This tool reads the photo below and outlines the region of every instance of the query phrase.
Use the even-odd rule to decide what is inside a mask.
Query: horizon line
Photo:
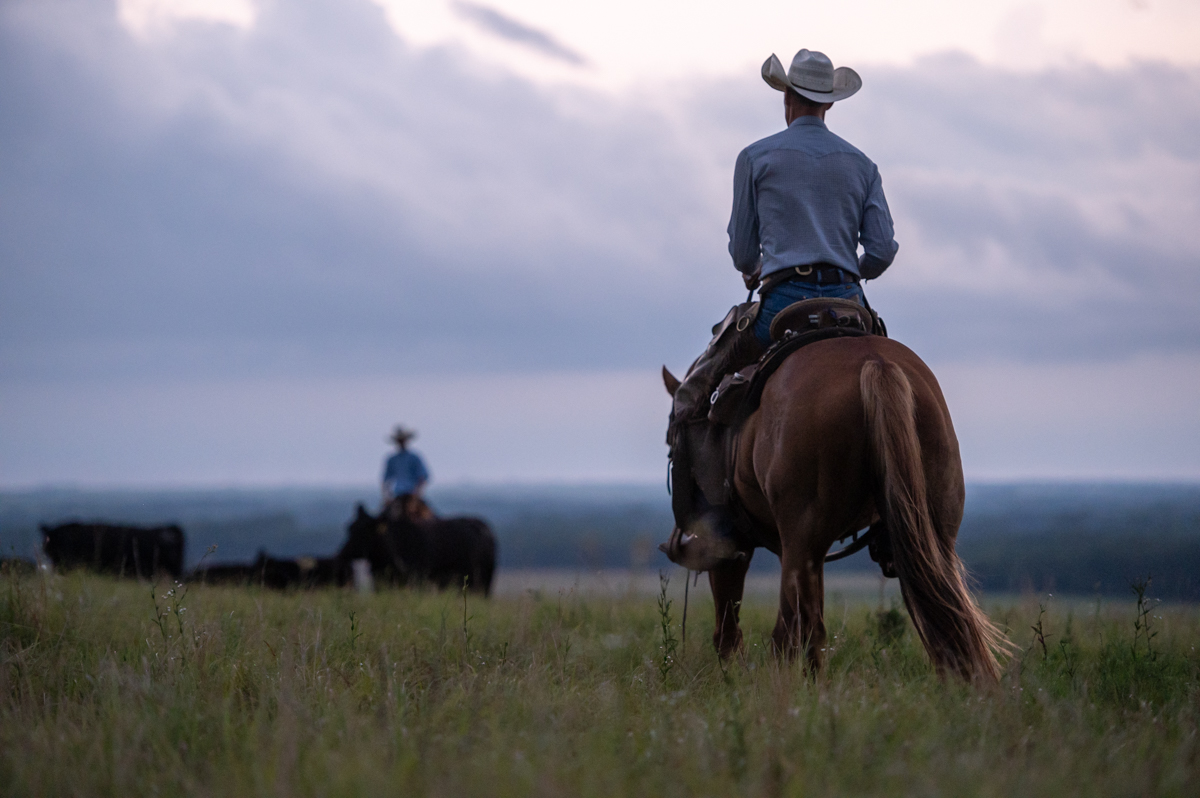
[[[344,491],[357,490],[377,492],[379,488],[374,482],[345,482],[330,481],[255,482],[115,483],[52,482],[0,485],[0,494],[21,494],[62,492],[93,493],[146,492],[150,493],[288,491],[316,490],[321,491]],[[967,478],[964,483],[969,487],[978,486],[996,487],[1013,486],[1161,486],[1200,487],[1200,477],[1190,476],[1144,477],[1116,476],[1024,476]],[[662,487],[666,492],[665,483],[660,479],[535,480],[531,479],[481,480],[449,480],[430,486],[427,490],[435,492],[445,489],[561,489]]]

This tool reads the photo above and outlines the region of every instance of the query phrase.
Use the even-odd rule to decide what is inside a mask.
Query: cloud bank
[[[64,420],[37,412],[31,397],[76,391],[84,384],[213,384],[250,379],[317,385],[360,380],[464,380],[484,376],[648,373],[663,361],[682,368],[705,342],[707,327],[743,295],[724,249],[733,160],[741,146],[782,127],[779,97],[755,77],[653,86],[626,96],[536,86],[449,48],[415,49],[393,33],[375,4],[322,0],[262,3],[250,30],[177,22],[169,37],[133,38],[104,2],[19,0],[0,7],[0,372],[0,425],[23,436],[25,451],[48,449]],[[830,112],[829,125],[879,163],[902,245],[897,262],[868,292],[894,333],[938,368],[993,362],[1042,369],[1168,356],[1200,388],[1200,138],[1200,70],[1145,63],[1117,70],[1081,66],[1018,75],[950,54],[903,68],[863,68],[864,91]],[[628,473],[649,472],[650,444],[628,456]],[[11,458],[0,469],[3,481],[36,478]],[[1186,429],[1200,432],[1200,420],[1183,410]],[[622,471],[618,456],[602,472]]]

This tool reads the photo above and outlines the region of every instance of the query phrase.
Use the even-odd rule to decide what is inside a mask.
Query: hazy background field
[[[1200,485],[1092,483],[1088,484],[970,485],[959,550],[985,592],[1128,595],[1130,582],[1150,576],[1155,597],[1200,601]],[[0,545],[4,552],[32,556],[40,544],[38,525],[82,518],[134,523],[181,523],[188,537],[188,564],[193,565],[209,545],[217,544],[216,560],[249,560],[262,548],[277,556],[316,555],[336,552],[358,501],[375,511],[378,500],[375,489],[365,487],[154,491],[54,489],[0,492]],[[655,548],[671,528],[669,500],[662,485],[523,486],[437,486],[430,499],[441,514],[477,514],[491,523],[500,541],[500,573],[538,569],[572,573],[631,569],[653,573],[671,565]],[[865,552],[829,567],[831,573],[873,576],[879,572]],[[756,574],[777,573],[778,559],[763,550],[753,563]]]

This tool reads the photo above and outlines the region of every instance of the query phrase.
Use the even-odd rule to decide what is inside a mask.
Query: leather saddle
[[[780,341],[789,333],[799,334],[807,331],[832,327],[845,328],[855,328],[866,333],[874,332],[875,318],[871,311],[854,301],[837,298],[814,298],[793,303],[778,313],[770,325],[770,334],[773,341]]]
[[[742,424],[758,407],[766,381],[792,353],[810,344],[831,338],[873,335],[887,336],[886,326],[874,311],[853,301],[835,298],[814,298],[792,304],[777,314],[769,327],[773,343],[755,363],[724,377],[710,398],[709,425],[701,449],[710,453],[711,457],[697,457],[697,465],[708,464],[695,470],[694,475],[701,491],[711,505],[729,507],[732,512],[734,543],[740,552],[754,549],[755,524],[738,501],[731,484],[738,435]],[[826,555],[826,561],[841,559],[869,545],[872,560],[880,564],[886,577],[896,576],[887,528],[880,522],[864,534],[855,531],[853,541],[839,551]],[[724,326],[738,322],[740,315],[731,311]]]
[[[709,421],[724,426],[734,426],[756,409],[766,381],[789,355],[806,345],[829,338],[878,334],[886,335],[886,330],[874,312],[853,301],[836,298],[814,298],[794,303],[778,313],[771,322],[770,331],[773,342],[756,363],[725,376],[710,398]]]

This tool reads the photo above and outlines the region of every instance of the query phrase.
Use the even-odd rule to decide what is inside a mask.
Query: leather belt
[[[818,285],[832,285],[854,283],[859,281],[858,277],[836,266],[820,263],[782,269],[772,273],[763,278],[760,290],[760,296],[764,295],[783,282],[800,282]]]

